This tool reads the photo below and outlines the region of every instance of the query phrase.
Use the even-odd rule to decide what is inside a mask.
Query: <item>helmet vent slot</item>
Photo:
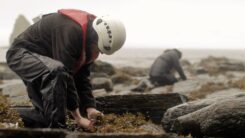
[[[96,23],[96,25],[100,25],[98,24],[102,23],[102,19],[98,19]]]

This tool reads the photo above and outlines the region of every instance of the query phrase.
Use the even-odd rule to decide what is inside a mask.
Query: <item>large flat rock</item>
[[[124,95],[113,95],[109,96],[99,97],[96,98],[97,104],[97,108],[105,113],[119,113],[119,114],[128,112],[133,113],[141,112],[142,113],[147,117],[148,117],[155,123],[160,123],[162,116],[166,110],[179,104],[181,104],[186,101],[188,101],[186,97],[180,94],[176,93],[169,93],[167,94],[144,94]]]
[[[206,136],[215,137],[244,137],[245,135],[244,131],[245,125],[245,91],[237,89],[230,89],[214,93],[201,100],[198,100],[182,104],[171,108],[166,111],[162,120],[162,125],[166,131],[174,132],[187,135],[191,133],[193,136],[198,137]]]

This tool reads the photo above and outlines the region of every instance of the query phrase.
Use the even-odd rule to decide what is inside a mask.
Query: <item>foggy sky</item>
[[[125,45],[128,48],[132,47],[147,48],[155,47],[160,48],[170,47],[179,48],[232,48],[245,49],[245,1],[241,0],[61,0],[10,0],[6,1],[0,0],[0,45],[8,45],[9,38],[8,38],[13,28],[13,25],[15,20],[19,14],[24,14],[30,22],[33,17],[41,13],[45,13],[54,12],[61,8],[74,8],[84,10],[97,15],[103,15],[107,14],[115,16],[121,19],[125,23],[127,34],[127,39]]]

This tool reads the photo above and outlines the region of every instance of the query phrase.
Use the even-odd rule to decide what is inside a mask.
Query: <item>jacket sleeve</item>
[[[68,82],[67,89],[67,109],[71,111],[72,111],[79,107],[79,98],[77,92],[77,88],[76,90],[75,83],[73,77],[74,76],[69,75],[68,77],[70,78],[66,81],[68,81],[67,84]]]
[[[75,26],[69,25],[65,26],[59,26],[53,29],[52,32],[52,51],[53,59],[60,61],[64,64],[65,68],[69,74],[68,84],[67,89],[67,106],[68,110],[73,110],[79,107],[79,98],[75,84],[74,77],[73,78],[74,65],[77,59],[79,58],[82,44],[82,31],[81,31]]]
[[[187,79],[185,74],[184,73],[184,72],[180,64],[178,57],[173,57],[173,61],[174,67],[179,74],[182,80],[186,80]]]
[[[89,107],[96,107],[95,102],[94,96],[92,94],[92,84],[91,86],[89,75],[90,77],[90,68],[91,64],[88,64],[84,66],[75,74],[74,79],[75,77],[75,82],[78,93],[78,95],[80,99],[80,109],[84,110],[85,109]]]

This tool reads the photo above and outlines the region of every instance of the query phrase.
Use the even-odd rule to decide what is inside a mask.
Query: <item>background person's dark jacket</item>
[[[95,107],[95,103],[94,98],[91,92],[92,88],[89,78],[90,74],[90,65],[88,64],[84,66],[76,73],[74,72],[75,64],[79,57],[82,49],[82,30],[80,26],[72,20],[65,16],[58,13],[49,14],[44,16],[41,20],[31,26],[24,32],[16,38],[10,49],[20,48],[24,48],[32,52],[45,56],[49,57],[58,61],[62,62],[67,69],[70,74],[74,76],[75,86],[76,84],[76,90],[68,92],[68,109],[72,110],[79,107],[79,102],[83,103],[84,108],[89,107]],[[91,48],[87,47],[90,45],[90,40],[86,40],[87,43],[86,54],[87,59],[90,58],[91,52]],[[90,19],[89,24],[93,23]]]
[[[166,75],[171,74],[173,70],[176,70],[179,74],[182,80],[186,80],[186,77],[181,66],[179,62],[180,56],[181,58],[181,53],[175,50],[168,50],[163,53],[163,54],[158,57],[157,58],[152,65],[150,70],[150,74],[148,74],[152,77],[160,77]]]

